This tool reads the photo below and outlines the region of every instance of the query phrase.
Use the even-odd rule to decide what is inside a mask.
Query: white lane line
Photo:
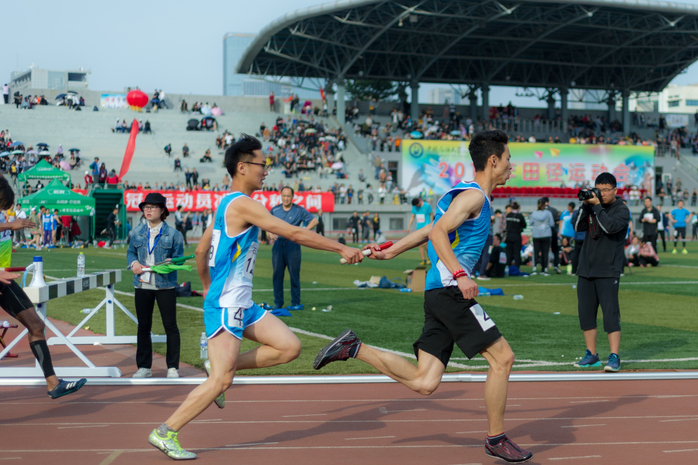
[[[590,425],[566,425],[560,427],[562,428],[576,428],[589,427],[606,426],[606,424],[594,424]]]
[[[251,446],[264,445],[269,445],[278,444],[278,442],[263,442],[261,443],[251,443],[235,444],[224,446],[227,447],[234,447],[232,448],[239,447]]]
[[[564,457],[548,458],[548,460],[554,460],[552,461],[559,460],[582,459],[596,458],[600,458],[603,456],[599,455],[592,455],[588,456],[584,456],[568,457]]]
[[[588,403],[605,402],[609,402],[609,400],[605,399],[601,400],[594,400],[576,401],[571,401],[568,403],[575,404]]]
[[[529,287],[536,286],[540,287],[557,286],[569,286],[576,285],[576,282],[570,283],[532,283],[510,284],[497,284],[498,287]],[[621,282],[620,285],[668,285],[691,284],[698,284],[698,281],[670,281],[648,282]]]
[[[450,448],[482,448],[481,444],[466,445],[464,444],[455,445],[449,444],[417,444],[413,445],[403,444],[398,445],[382,445],[370,446],[368,445],[356,446],[329,445],[325,446],[310,446],[306,445],[298,446],[256,447],[250,448],[254,450],[315,450],[338,449],[355,449],[358,447],[365,449],[400,449],[409,448],[420,449],[431,448],[435,449]],[[522,447],[571,447],[580,446],[584,447],[603,446],[646,445],[679,444],[698,444],[698,441],[639,441],[635,442],[612,442],[590,443],[568,443],[518,444]],[[112,449],[32,449],[30,450],[2,450],[3,453],[52,453],[67,452],[71,453],[88,452],[98,453],[103,452],[112,452]],[[226,446],[227,447],[207,448],[188,448],[188,450],[195,451],[207,451],[237,449],[244,449],[244,447]],[[151,447],[146,449],[122,449],[128,453],[156,452],[156,449]]]
[[[370,437],[350,438],[343,438],[346,440],[362,440],[379,439],[394,438],[397,436],[383,436],[381,437]]]
[[[682,450],[671,450],[663,451],[664,453],[668,453],[685,452],[691,452],[698,451],[698,449],[684,449]]]
[[[693,421],[698,420],[698,417],[694,418],[690,418],[678,419],[664,420],[660,420],[660,422],[667,422],[686,421]]]
[[[197,422],[203,423],[208,422],[222,421],[222,419],[197,419],[191,421],[192,423]]]
[[[322,419],[314,420],[310,419],[306,420],[224,420],[214,423],[217,424],[245,425],[262,424],[283,424],[306,423],[310,424],[325,423],[348,424],[358,424],[365,423],[369,424],[378,423],[436,423],[441,422],[445,423],[462,422],[468,423],[481,422],[487,422],[484,416],[481,418],[457,418],[449,419],[445,418],[425,419],[385,419],[385,418],[366,420],[332,420]],[[584,420],[588,421],[588,417],[580,416],[582,417],[557,417],[553,418],[543,417],[519,417],[509,418],[510,421],[545,421],[550,422]],[[16,427],[23,426],[28,427],[49,426],[72,426],[75,424],[65,423],[22,423],[0,422],[0,427],[6,427],[11,426]],[[94,424],[86,423],[80,423],[77,425],[96,426],[128,426],[149,425],[153,422],[99,422]],[[665,416],[635,416],[601,417],[595,418],[601,420],[654,420],[660,418],[672,417],[665,414]],[[686,441],[692,443],[698,443],[698,441]]]
[[[90,428],[107,427],[111,425],[101,424],[97,424],[99,425],[93,425],[73,426],[66,426],[56,428],[58,429],[69,429],[86,428]]]
[[[481,433],[488,433],[488,430],[484,430],[480,431],[470,431],[458,432],[455,434],[464,434]]]
[[[400,398],[332,399],[271,399],[227,400],[227,403],[249,404],[270,403],[359,403],[414,402],[418,403],[425,402],[447,403],[452,402],[482,402],[482,398],[476,397],[472,398],[442,399],[430,398]],[[100,405],[149,404],[173,404],[180,405],[182,401],[79,401],[75,400],[70,403],[89,405],[94,404]],[[633,396],[623,396],[623,399],[671,399],[696,398],[698,394],[691,395],[677,395],[673,396],[661,395]],[[54,403],[39,401],[12,401],[4,402],[0,401],[1,406],[26,405],[36,406],[41,405],[55,405]],[[686,418],[691,420],[698,419],[698,416],[694,415],[673,415],[630,417],[607,417],[612,419],[617,418],[642,418],[646,419],[669,418]],[[568,401],[570,397],[525,397],[523,398],[508,398],[512,401],[549,401],[553,400]],[[610,400],[616,400],[622,397],[618,396]],[[153,386],[156,390],[161,387]],[[589,402],[596,402],[594,399]],[[5,424],[0,421],[0,425]]]
[[[99,465],[107,465],[111,463],[117,458],[125,451],[123,450],[117,450],[112,453],[103,460]]]
[[[384,407],[379,407],[379,411],[382,415],[383,414],[406,412],[426,411],[428,409],[417,409],[397,410],[388,410]]]
[[[20,460],[23,458],[19,457],[0,457],[0,460],[13,460],[20,459]]]
[[[319,413],[317,414],[311,414],[291,415],[283,415],[282,418],[288,418],[301,417],[320,416],[325,416],[328,414],[324,413]]]

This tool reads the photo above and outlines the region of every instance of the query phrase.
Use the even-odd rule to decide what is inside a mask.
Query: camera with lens
[[[583,189],[578,192],[577,196],[580,201],[590,200],[595,195],[600,202],[602,198],[601,193],[599,189],[595,187],[588,189]]]

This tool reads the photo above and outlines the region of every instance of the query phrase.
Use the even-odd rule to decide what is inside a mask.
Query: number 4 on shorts
[[[473,314],[477,320],[484,332],[491,328],[495,326],[494,322],[487,314],[482,307],[478,303],[470,308],[470,310]]]

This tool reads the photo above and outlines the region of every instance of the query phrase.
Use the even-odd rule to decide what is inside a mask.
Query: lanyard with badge
[[[146,246],[147,251],[149,256],[153,253],[155,249],[162,234],[162,227],[154,240],[152,248],[150,246],[150,228],[148,228],[147,238],[148,240]],[[151,272],[145,272],[140,275],[140,282],[150,283],[151,277]]]

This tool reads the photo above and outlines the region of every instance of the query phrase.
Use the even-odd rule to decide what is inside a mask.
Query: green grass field
[[[367,280],[372,276],[403,277],[403,271],[412,267],[420,260],[417,251],[411,251],[394,260],[382,262],[367,260],[356,266],[339,266],[337,255],[304,248],[301,274],[303,310],[284,320],[291,328],[332,337],[350,326],[366,343],[379,347],[412,354],[412,344],[420,333],[423,320],[423,295],[419,293],[401,293],[396,290],[358,289],[351,283],[356,279]],[[621,356],[624,370],[671,369],[698,369],[698,304],[698,244],[689,244],[689,255],[660,254],[661,266],[657,268],[636,268],[622,279],[620,297],[622,325]],[[487,288],[501,287],[507,295],[498,297],[480,297],[479,301],[506,337],[517,356],[516,370],[576,371],[571,365],[584,351],[584,344],[577,317],[576,276],[553,275],[549,277],[509,278],[478,283]],[[312,369],[312,360],[319,349],[327,343],[326,339],[299,333],[303,346],[302,357],[289,364],[268,369],[242,372],[246,375],[298,374],[375,373],[371,367],[354,360],[341,364],[331,364],[318,373]],[[182,338],[181,361],[200,367],[199,341],[203,326],[203,315],[200,311],[178,307],[178,322]],[[48,316],[76,324],[83,319],[82,308],[95,307],[104,297],[104,290],[94,290],[48,302]],[[122,281],[115,286],[118,291],[133,293],[131,272],[126,271],[125,249],[91,249],[84,250],[87,260],[87,272],[119,268],[124,269]],[[253,299],[257,302],[273,302],[271,256],[271,246],[261,245],[255,271]],[[38,251],[43,256],[46,275],[57,278],[75,276],[77,249]],[[469,362],[457,347],[448,371],[481,370],[485,368],[484,359],[477,357]],[[117,334],[135,334],[137,328],[125,315],[117,311]],[[36,251],[22,249],[13,254],[13,266],[29,265]],[[193,289],[201,289],[195,269],[191,272],[179,272],[179,282],[192,281]],[[105,331],[104,316],[97,316],[88,322],[91,330],[101,333]],[[600,330],[598,350],[602,359],[608,356],[608,342],[604,333]],[[179,298],[179,304],[202,308],[203,298]],[[135,314],[133,296],[120,294],[116,297]],[[153,333],[165,334],[156,310]],[[286,305],[290,305],[289,281],[286,281]],[[155,351],[164,354],[164,344],[155,344]],[[243,349],[254,347],[250,341],[244,341]],[[334,306],[331,312],[319,311],[329,305]],[[515,294],[523,295],[523,300],[512,300]],[[191,246],[184,253],[194,253]]]

